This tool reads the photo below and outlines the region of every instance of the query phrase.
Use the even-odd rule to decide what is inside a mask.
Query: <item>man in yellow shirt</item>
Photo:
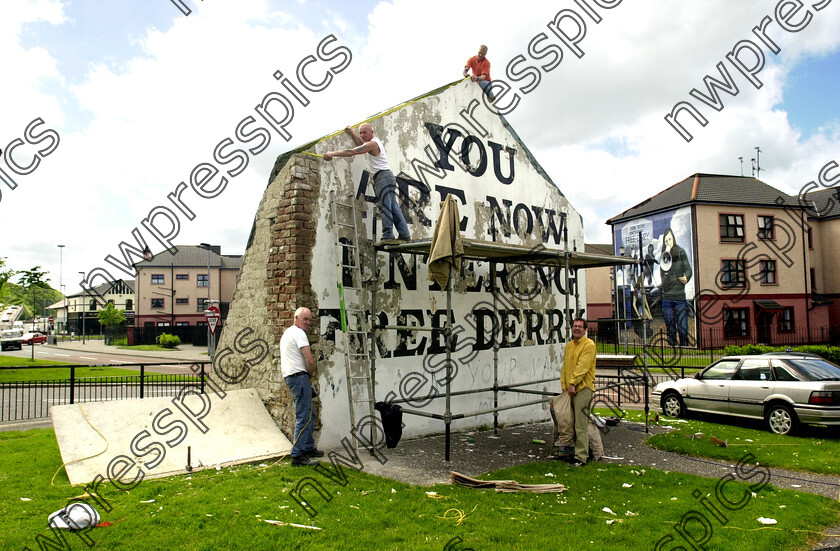
[[[590,414],[590,407],[594,392],[596,364],[596,349],[594,341],[586,337],[587,320],[579,317],[574,319],[572,327],[573,340],[565,345],[563,368],[561,376],[561,384],[564,390],[570,395],[575,422],[575,456],[571,463],[575,466],[584,465],[587,461],[589,453],[589,447],[588,426]]]

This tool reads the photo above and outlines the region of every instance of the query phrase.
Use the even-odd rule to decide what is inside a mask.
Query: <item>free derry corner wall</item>
[[[334,201],[354,196],[363,268],[369,274],[376,254],[379,268],[375,317],[381,324],[443,327],[446,317],[446,293],[428,279],[424,256],[374,251],[371,243],[382,235],[365,157],[340,158],[328,163],[311,154],[352,147],[352,139],[342,131],[278,157],[254,221],[223,335],[218,345],[214,371],[231,388],[255,388],[284,432],[292,436],[295,407],[281,375],[279,341],[297,306],[309,307],[315,316],[309,337],[317,362],[316,437],[319,447],[337,447],[351,432],[339,298],[336,214],[345,222],[352,222],[348,211],[333,212]],[[457,199],[464,238],[562,250],[564,224],[568,229],[568,245],[583,250],[583,226],[581,218],[504,119],[486,107],[478,86],[468,80],[453,83],[368,119],[386,149],[391,168],[398,177],[398,194],[413,240],[432,238],[442,199],[449,193]],[[502,262],[495,265],[498,287],[496,312],[490,287],[490,264],[485,261],[465,261],[453,280],[452,315],[455,336],[452,392],[493,386],[494,341],[499,343],[497,363],[499,385],[559,377],[566,334],[566,274],[562,268],[542,267],[519,270],[515,278]],[[445,391],[444,340],[442,332],[378,331],[375,399],[414,397],[405,407],[441,414],[444,410],[444,399],[424,400]],[[452,413],[473,412],[493,408],[493,392],[452,396]],[[500,423],[548,419],[546,406],[536,405],[499,412]],[[404,417],[404,437],[442,431],[441,421],[419,416]],[[493,422],[492,414],[454,421],[455,430]],[[348,302],[371,312],[370,292],[348,294]],[[499,406],[532,400],[534,396],[501,392]],[[559,380],[526,387],[534,390],[559,391]],[[585,305],[585,284],[581,281],[578,304]]]

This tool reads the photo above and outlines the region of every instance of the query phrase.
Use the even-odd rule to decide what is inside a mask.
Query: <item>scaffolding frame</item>
[[[542,404],[547,396],[558,395],[554,392],[518,388],[531,385],[561,380],[560,376],[505,385],[498,385],[498,351],[500,347],[495,338],[493,344],[493,386],[452,392],[451,388],[452,376],[452,290],[455,270],[451,270],[446,289],[446,321],[443,328],[415,326],[380,325],[376,317],[377,308],[379,253],[402,253],[429,258],[432,239],[427,239],[394,244],[375,243],[372,258],[373,283],[371,293],[372,322],[369,326],[370,340],[370,376],[374,401],[376,397],[376,357],[378,332],[391,330],[443,332],[445,340],[446,368],[445,393],[423,399],[445,398],[444,414],[402,408],[402,413],[442,420],[445,426],[445,442],[444,459],[447,466],[450,462],[452,421],[494,413],[494,433],[498,434],[498,413],[505,410]],[[631,258],[569,250],[568,234],[564,223],[563,235],[564,249],[557,249],[463,239],[464,254],[462,260],[484,261],[490,263],[490,282],[493,298],[494,325],[498,312],[497,301],[496,262],[537,267],[564,268],[565,278],[565,342],[570,341],[570,290],[571,270],[574,270],[575,283],[574,288],[575,312],[580,312],[578,270],[597,267],[609,267],[636,263]],[[451,398],[455,396],[493,391],[493,408],[458,414],[452,414]],[[510,392],[539,395],[540,399],[499,407],[499,392]],[[388,403],[404,403],[413,400],[398,398]],[[374,434],[369,441],[374,443]]]

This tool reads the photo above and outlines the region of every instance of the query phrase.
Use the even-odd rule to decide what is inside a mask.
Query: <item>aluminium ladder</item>
[[[340,316],[348,395],[351,429],[355,437],[357,449],[363,446],[356,432],[356,413],[358,404],[365,404],[363,417],[368,415],[374,418],[374,396],[370,365],[371,356],[367,318],[362,302],[364,284],[361,267],[359,248],[361,244],[356,216],[355,199],[350,195],[344,203],[333,195],[332,208],[333,219],[335,224],[337,269],[338,273],[337,283],[340,306]]]

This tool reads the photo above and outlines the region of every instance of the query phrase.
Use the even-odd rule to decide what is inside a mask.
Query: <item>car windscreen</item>
[[[836,380],[840,381],[840,368],[822,359],[800,359],[785,359],[786,363],[793,366],[802,373],[812,380]]]

